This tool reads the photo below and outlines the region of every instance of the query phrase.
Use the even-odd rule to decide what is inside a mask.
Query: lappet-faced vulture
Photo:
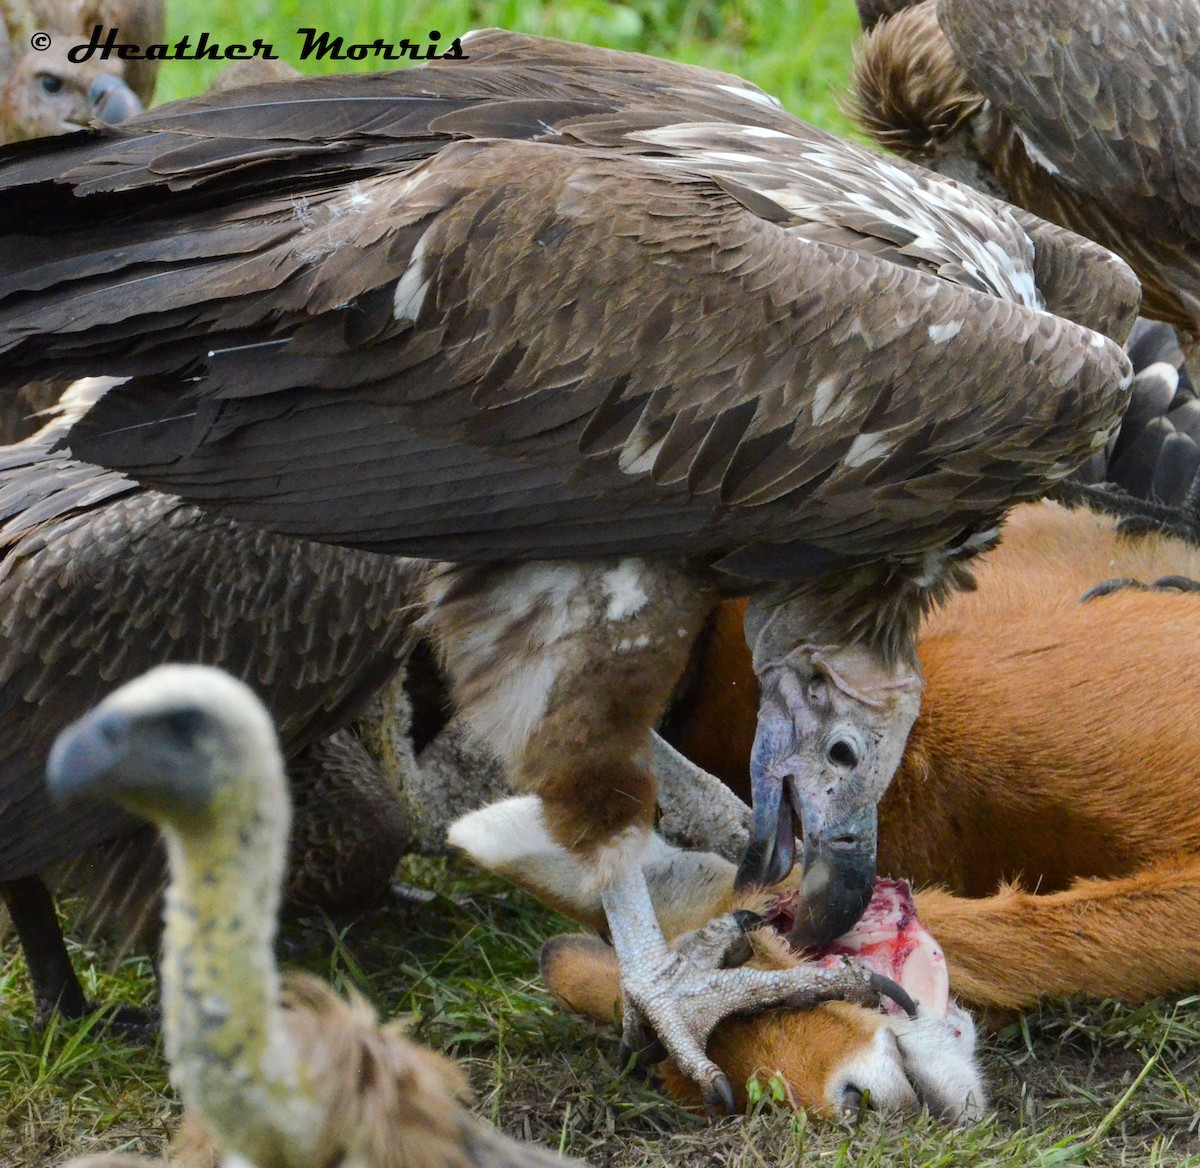
[[[1122,351],[1093,328],[1123,336],[1138,300],[1131,271],[1103,249],[1018,211],[805,126],[740,78],[632,55],[495,32],[464,39],[468,59],[397,73],[311,79],[182,102],[81,139],[8,154],[0,165],[0,220],[15,234],[0,247],[0,348],[8,381],[79,369],[131,376],[72,431],[72,451],[239,519],[287,534],[446,562],[427,598],[458,706],[504,760],[518,785],[542,794],[552,832],[594,871],[623,971],[630,1041],[647,1017],[683,1068],[723,1103],[729,1087],[703,1049],[717,1017],[786,1000],[824,975],[827,994],[874,996],[863,970],[762,972],[678,959],[662,940],[637,861],[654,816],[648,740],[705,615],[721,591],[753,592],[747,628],[764,693],[754,763],[756,829],[742,879],[775,880],[793,864],[793,812],[804,826],[809,913],[797,927],[814,941],[839,934],[861,914],[874,882],[875,804],[894,771],[920,699],[914,637],[921,608],[967,580],[967,566],[1014,502],[1037,495],[1106,442],[1126,402],[1130,370]]]
[[[301,806],[297,847],[340,822],[345,839],[337,855],[324,848],[309,864],[329,864],[357,847],[386,883],[404,843],[402,826],[389,818],[389,802],[367,771],[344,770],[352,746],[321,741],[350,719],[397,668],[415,622],[424,567],[402,559],[288,539],[206,512],[50,449],[63,426],[56,422],[25,442],[0,449],[0,890],[25,952],[40,1016],[55,1008],[72,1017],[92,1009],[72,969],[43,874],[100,844],[123,838],[138,822],[109,804],[60,810],[49,801],[43,781],[45,759],[55,736],[113,686],[167,660],[218,663],[255,686],[277,718]],[[299,897],[340,898],[339,876],[296,866],[290,888]],[[141,837],[103,860],[146,877],[132,860],[145,856],[148,842]],[[99,886],[105,899],[118,900],[122,889]],[[118,1021],[140,1024],[138,1012],[126,1012]]]
[[[859,0],[860,15],[870,30],[857,54],[854,95],[861,124],[881,143],[944,174],[964,179],[1107,246],[1133,265],[1144,287],[1143,314],[1180,327],[1190,356],[1200,356],[1200,14],[1192,0],[927,0],[910,8],[887,0]]]

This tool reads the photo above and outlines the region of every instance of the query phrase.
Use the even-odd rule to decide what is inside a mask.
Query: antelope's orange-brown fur
[[[1200,689],[1200,596],[1126,589],[1082,603],[1081,595],[1104,580],[1126,576],[1149,582],[1167,574],[1200,578],[1200,551],[1168,537],[1119,536],[1111,519],[1046,503],[1015,510],[1000,546],[981,564],[976,592],[962,594],[927,620],[918,650],[926,678],[924,701],[901,766],[880,808],[879,870],[916,883],[918,915],[946,951],[953,993],[966,1005],[995,1012],[1030,1007],[1042,996],[1082,994],[1138,1000],[1200,987],[1200,752],[1195,749],[1194,696]],[[711,1038],[710,1055],[727,1071],[744,1106],[746,1079],[780,1076],[798,1105],[828,1113],[827,1085],[840,1062],[869,1047],[882,1023],[881,1016],[855,1006],[828,1003],[804,1013],[784,1010],[723,1022]],[[742,630],[742,604],[731,601],[717,610],[671,733],[683,753],[746,795],[758,690]],[[595,938],[562,937],[546,945],[542,972],[551,991],[573,1009],[600,1021],[619,1011],[619,973],[612,950]],[[688,884],[670,874],[655,894],[675,936],[734,906],[762,907],[718,880]],[[669,1091],[689,1099],[695,1093],[668,1062],[662,1068]],[[759,933],[754,961],[777,962]]]
[[[880,1014],[846,1002],[826,1002],[802,1012],[779,1008],[754,1017],[735,1017],[722,1020],[708,1041],[708,1054],[729,1077],[739,1109],[747,1107],[747,1083],[755,1079],[763,1086],[773,1079],[784,1085],[791,1104],[814,1114],[834,1114],[826,1086],[848,1060],[870,1045],[885,1021]],[[542,975],[550,991],[572,1011],[601,1022],[620,1018],[620,972],[613,949],[597,936],[565,935],[552,938],[542,949]],[[667,1089],[672,1096],[699,1105],[703,1100],[697,1087],[668,1059],[658,1065]],[[779,955],[767,951],[761,937],[755,948],[754,964],[770,966],[794,965],[794,959],[777,960]],[[726,907],[706,900],[694,902],[688,927],[699,927],[705,914]]]
[[[1084,993],[1135,1000],[1200,986],[1200,757],[1194,733],[1195,696],[1200,690],[1200,596],[1126,589],[1081,604],[1081,594],[1106,579],[1128,576],[1149,582],[1168,574],[1200,577],[1200,551],[1168,537],[1119,536],[1111,519],[1041,503],[1015,511],[1002,542],[978,571],[978,591],[961,595],[927,622],[918,650],[927,680],[923,704],[902,764],[880,808],[879,870],[930,888],[916,896],[920,918],[945,948],[955,994],[979,1007],[1027,1007],[1043,994]],[[755,720],[756,687],[741,629],[739,604],[720,608],[677,743],[693,760],[744,789]]]

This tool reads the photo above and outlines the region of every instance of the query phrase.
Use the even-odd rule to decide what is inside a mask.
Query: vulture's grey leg
[[[772,971],[727,968],[741,936],[737,919],[727,917],[679,948],[668,947],[653,909],[640,861],[650,843],[655,801],[651,729],[658,721],[713,601],[682,568],[626,559],[583,564],[550,562],[449,568],[429,586],[429,622],[444,657],[456,704],[471,726],[501,758],[514,785],[541,797],[543,818],[531,818],[524,831],[546,834],[576,860],[582,871],[580,898],[599,897],[621,966],[626,1038],[632,1043],[653,1029],[682,1070],[700,1084],[711,1106],[724,1107],[729,1089],[721,1070],[704,1054],[705,1041],[720,1018],[781,1005],[807,1005],[830,998],[877,1002],[878,989],[860,968]]]
[[[652,762],[658,785],[658,802],[661,814],[658,830],[662,837],[677,846],[715,852],[735,864],[740,862],[746,850],[751,822],[751,809],[718,778],[697,766],[656,733],[652,737]]]
[[[43,1026],[56,1011],[67,1018],[81,1018],[96,1008],[85,995],[72,966],[58,921],[53,900],[45,884],[37,877],[0,882],[0,891],[19,939],[33,985],[38,1024]]]
[[[105,1007],[87,998],[72,965],[58,919],[53,898],[43,881],[37,876],[0,882],[0,895],[6,904],[25,958],[34,992],[37,1024],[44,1027],[55,1014],[72,1020],[81,1019]],[[106,1028],[134,1039],[149,1039],[154,1035],[156,1017],[153,1011],[122,1005],[108,1011],[103,1023]]]
[[[731,1114],[737,1110],[726,1074],[705,1054],[706,1042],[719,1021],[733,1014],[753,1014],[779,1005],[804,1010],[827,1000],[845,1000],[873,1006],[891,990],[907,999],[900,988],[848,960],[834,969],[810,964],[779,970],[728,967],[750,956],[744,940],[744,925],[762,923],[752,915],[726,914],[669,947],[659,928],[643,870],[638,865],[603,891],[602,898],[620,968],[623,999],[623,1047],[634,1052],[647,1046],[647,1022],[681,1070],[699,1085],[709,1112]]]

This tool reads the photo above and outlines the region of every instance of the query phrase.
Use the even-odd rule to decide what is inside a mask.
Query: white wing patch
[[[1016,128],[1016,132],[1031,160],[1052,176],[1060,176],[1061,172],[1052,160],[1046,155],[1041,150],[1020,128]]]
[[[774,109],[782,109],[782,103],[775,97],[762,91],[750,89],[739,86],[717,83],[715,88],[741,99],[750,101],[758,105]]]
[[[878,154],[812,131],[812,140],[754,127],[712,123],[681,123],[628,134],[629,139],[669,148],[671,155],[653,159],[660,166],[728,177],[765,196],[805,223],[833,225],[897,240],[897,250],[939,264],[947,271],[941,276],[1035,310],[1042,307],[1033,274],[1034,249],[1031,240],[1014,217],[966,189],[937,178],[912,175]]]
[[[868,432],[857,435],[843,460],[845,466],[858,467],[869,461],[881,459],[894,447],[894,441],[884,432]]]
[[[954,338],[961,330],[965,322],[961,320],[931,325],[927,328],[930,340],[936,344],[941,344]]]
[[[393,300],[394,319],[400,320],[404,319],[416,321],[428,290],[430,281],[425,272],[424,259],[428,232],[425,233],[412,250],[409,265],[396,283]]]

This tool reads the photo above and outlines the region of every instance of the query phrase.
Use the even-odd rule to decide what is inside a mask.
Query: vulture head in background
[[[1125,263],[1068,231],[807,126],[741,78],[644,57],[491,31],[463,39],[469,58],[396,73],[316,78],[192,99],[69,143],[0,157],[0,249],[0,350],[6,382],[84,369],[129,377],[70,432],[73,453],[278,533],[442,561],[427,591],[428,619],[464,716],[500,756],[517,786],[541,795],[550,832],[592,872],[622,968],[627,1040],[641,1042],[646,1021],[715,1106],[733,1098],[703,1045],[719,1017],[824,995],[875,1001],[881,986],[852,961],[833,971],[722,969],[734,938],[726,927],[682,961],[662,939],[639,863],[655,814],[649,740],[707,614],[722,594],[752,594],[747,625],[763,695],[754,759],[755,830],[741,882],[772,882],[793,864],[795,819],[803,828],[806,902],[794,940],[829,941],[856,921],[874,887],[875,807],[896,766],[920,699],[914,640],[921,609],[968,581],[969,559],[991,544],[1009,506],[1040,494],[1107,442],[1128,400],[1129,364],[1117,345],[1136,313],[1137,283]]]
[[[1144,288],[1143,314],[1182,329],[1190,357],[1200,355],[1200,22],[1194,0],[927,0],[909,7],[897,0],[858,0],[866,35],[856,55],[853,98],[859,122],[880,144],[951,177],[961,179],[1097,241],[1127,259]]]
[[[282,984],[273,953],[290,815],[282,753],[269,713],[248,686],[211,666],[160,666],[120,688],[62,734],[51,751],[46,780],[55,799],[103,798],[155,823],[163,833],[171,866],[161,958],[165,1045],[173,1081],[188,1110],[175,1164],[291,1168],[570,1168],[572,1164],[537,1147],[510,1141],[474,1119],[458,1100],[466,1094],[463,1078],[451,1063],[405,1039],[403,1023],[380,1027],[370,1006],[358,996],[348,1003],[317,979],[300,975]]]
[[[94,25],[120,28],[122,40],[143,44],[162,41],[165,30],[162,0],[4,0],[0,7],[4,27],[0,27],[0,142],[55,135],[80,129],[96,122],[114,124],[142,111],[152,97],[159,62],[91,59],[77,64],[68,59],[71,48],[87,44]],[[35,32],[47,32],[52,42],[42,51],[31,48],[30,39]]]

